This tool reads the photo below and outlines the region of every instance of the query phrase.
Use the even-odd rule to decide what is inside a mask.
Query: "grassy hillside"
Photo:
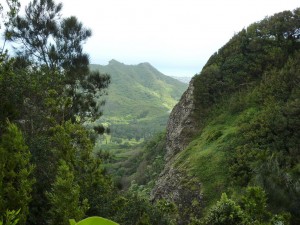
[[[108,65],[104,66],[98,65],[90,65],[91,70],[94,70],[111,75],[111,83],[108,89],[108,93],[104,107],[103,115],[100,120],[95,122],[109,127],[111,132],[102,136],[97,140],[96,149],[102,149],[98,153],[107,158],[105,161],[107,169],[113,176],[116,183],[124,188],[128,188],[133,180],[141,184],[151,180],[149,177],[152,170],[146,175],[141,171],[145,169],[142,164],[146,162],[150,164],[154,161],[160,161],[160,165],[164,165],[161,155],[159,159],[153,159],[151,162],[145,158],[149,149],[148,142],[144,143],[145,140],[149,140],[158,133],[162,132],[165,128],[171,110],[178,101],[188,85],[170,77],[164,75],[157,70],[148,63],[143,63],[136,65],[126,65],[115,60],[111,60]]]
[[[103,116],[100,122],[108,124],[111,128],[111,135],[116,138],[130,139],[134,138],[137,139],[149,137],[158,132],[164,130],[169,113],[187,87],[187,85],[172,78],[164,75],[157,70],[148,63],[143,63],[136,65],[126,65],[115,60],[111,60],[108,65],[104,66],[98,65],[90,65],[91,70],[97,70],[103,73],[108,73],[111,77],[111,83],[108,90],[108,94],[104,108]]]
[[[210,58],[200,74],[195,77],[194,85],[195,89],[194,94],[196,105],[193,117],[198,119],[200,129],[187,148],[177,155],[173,166],[190,177],[198,180],[202,184],[203,202],[206,211],[219,200],[222,192],[227,192],[238,202],[243,201],[240,196],[248,186],[259,186],[267,193],[268,201],[268,210],[274,213],[288,212],[291,216],[291,224],[300,224],[300,141],[300,68],[299,64],[300,60],[299,24],[300,10],[298,9],[292,12],[286,11],[264,19],[258,23],[254,23],[234,36],[229,42]],[[257,224],[265,224],[270,216],[259,220]],[[251,225],[255,223],[253,218]]]

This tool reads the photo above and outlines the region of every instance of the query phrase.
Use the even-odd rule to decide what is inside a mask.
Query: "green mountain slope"
[[[243,202],[242,195],[248,186],[259,186],[267,193],[268,201],[268,210],[275,214],[287,212],[291,215],[291,224],[300,224],[300,218],[300,109],[300,31],[300,8],[292,12],[286,11],[267,18],[251,25],[234,36],[229,42],[210,58],[200,74],[195,76],[190,84],[189,89],[193,95],[185,95],[174,109],[170,117],[167,130],[167,141],[168,161],[152,193],[154,199],[166,198],[176,203],[179,208],[181,222],[186,225],[192,217],[200,218],[206,215],[210,206],[214,205],[223,192],[227,192],[236,202]],[[250,215],[249,224],[270,224],[270,215],[255,219],[251,212],[247,212],[247,205],[241,205],[242,209]],[[186,102],[192,102],[192,106],[186,112]],[[194,224],[211,224],[203,222]]]
[[[90,65],[91,70],[97,70],[103,73],[108,73],[111,77],[111,83],[108,89],[108,94],[101,121],[106,123],[110,126],[113,137],[130,139],[133,138],[138,139],[151,136],[155,133],[164,129],[170,111],[178,101],[183,92],[187,88],[187,84],[178,81],[161,73],[148,63],[143,63],[136,65],[126,65],[115,60],[111,60],[108,65],[104,66],[94,64]]]

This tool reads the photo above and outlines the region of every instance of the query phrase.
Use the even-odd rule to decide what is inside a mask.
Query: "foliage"
[[[296,202],[299,195],[297,185],[299,177],[292,175],[294,171],[299,163],[299,133],[297,128],[299,125],[297,117],[299,117],[299,109],[298,105],[299,93],[297,83],[299,83],[299,67],[297,64],[299,57],[298,51],[287,63],[281,70],[269,73],[263,79],[259,86],[250,94],[251,98],[255,99],[260,106],[258,111],[254,114],[250,120],[246,120],[242,119],[239,132],[243,133],[236,143],[236,152],[231,163],[231,171],[238,183],[242,185],[246,185],[250,183],[258,184],[265,188],[268,192],[270,200],[274,203],[273,208],[281,209],[286,207],[291,212],[295,212],[299,210],[299,206]]]
[[[47,198],[49,199],[49,203],[51,206],[49,213],[49,224],[55,224],[62,225],[67,224],[69,218],[74,218],[78,220],[83,218],[88,208],[88,203],[87,198],[80,202],[80,189],[79,185],[75,183],[74,175],[72,169],[71,171],[69,167],[64,160],[60,160],[56,178],[55,182],[52,185],[51,191],[46,193]]]
[[[17,225],[19,221],[19,216],[18,214],[20,213],[20,209],[16,211],[14,210],[11,211],[7,210],[6,211],[4,215],[4,219],[3,217],[0,221],[0,225]]]
[[[166,153],[165,146],[166,146],[165,141],[165,135],[167,135],[163,132],[158,134],[151,139],[145,142],[145,145],[142,157],[141,159],[134,175],[134,178],[139,185],[144,185],[151,190],[154,184],[155,179],[156,180],[163,169],[164,165],[164,157]]]
[[[272,215],[267,209],[267,200],[266,195],[262,188],[258,187],[247,187],[244,193],[239,201],[240,203],[237,202],[232,199],[229,199],[225,193],[223,193],[220,200],[214,205],[210,208],[206,215],[201,221],[195,221],[191,224],[207,224],[212,225],[223,224],[227,224],[256,225],[254,224],[260,225],[264,224],[268,225],[275,224],[284,224],[289,225],[290,216],[286,213],[276,214]]]
[[[86,119],[96,119],[102,114],[98,111],[101,104],[95,103],[95,97],[103,95],[109,82],[109,76],[96,73],[90,73],[88,67],[88,56],[82,50],[82,44],[91,34],[90,30],[85,28],[75,17],[65,18],[61,17],[60,13],[62,5],[56,4],[51,0],[32,1],[26,8],[24,17],[17,14],[20,5],[16,0],[8,0],[10,12],[4,25],[5,31],[5,39],[17,43],[19,52],[14,58],[9,57],[4,45],[1,50],[0,65],[0,126],[1,148],[1,184],[0,203],[1,211],[16,209],[20,209],[20,223],[24,224],[28,215],[27,223],[38,224],[46,224],[48,216],[55,213],[52,219],[59,223],[63,223],[58,217],[64,214],[63,210],[68,206],[58,203],[63,191],[59,190],[59,184],[72,191],[71,183],[75,189],[69,197],[73,198],[74,202],[89,198],[88,193],[92,187],[102,193],[90,208],[95,208],[100,198],[107,194],[111,184],[101,168],[100,161],[92,155],[93,144],[88,133],[82,124]],[[16,130],[16,126],[5,123],[7,119],[14,122],[23,131]],[[59,173],[63,168],[69,176],[67,180],[62,180],[63,174]],[[36,166],[34,172],[29,161],[29,157]],[[83,217],[88,207],[84,206],[80,216]],[[58,163],[61,158],[65,161],[65,168]],[[66,199],[70,193],[64,191]],[[34,175],[36,182],[32,187],[33,179]],[[74,207],[69,211],[74,211]]]
[[[109,85],[109,76],[100,74],[95,72],[90,73],[88,66],[89,62],[88,55],[83,52],[82,47],[83,43],[91,36],[91,30],[87,29],[73,16],[64,19],[60,15],[62,8],[62,3],[57,4],[52,0],[34,0],[25,8],[25,16],[16,16],[13,21],[13,26],[7,27],[6,33],[10,34],[10,41],[16,42],[21,44],[18,48],[19,59],[45,71],[49,71],[54,76],[54,71],[59,73],[59,80],[51,79],[48,87],[55,87],[58,85],[63,85],[62,89],[54,89],[58,94],[68,98],[70,102],[64,111],[63,119],[74,119],[79,115],[82,119],[87,118],[97,119],[101,115],[99,111],[101,104],[97,104],[95,97],[104,94],[103,90]]]
[[[20,95],[21,95],[20,90],[18,87],[19,85],[17,76],[18,75],[13,72],[12,64],[12,60],[6,61],[7,62],[0,60],[0,71],[1,75],[0,84],[0,97],[1,107],[0,111],[1,131],[6,125],[6,119],[15,119],[19,113],[16,106],[20,106],[21,103],[23,99]],[[10,87],[14,87],[13,89]]]
[[[100,154],[94,155],[93,151],[96,132],[101,133],[104,129],[97,124],[96,129],[87,129],[83,124],[88,125],[102,114],[99,109],[104,102],[100,99],[109,83],[109,77],[95,72],[90,72],[88,66],[88,56],[82,51],[82,45],[91,34],[90,30],[85,28],[75,17],[63,18],[60,14],[63,4],[57,4],[50,0],[34,0],[29,3],[23,16],[17,14],[19,7],[18,1],[8,0],[10,10],[5,25],[5,39],[18,44],[16,57],[9,57],[4,45],[1,50],[0,65],[0,155],[0,211],[21,209],[18,218],[20,224],[67,224],[69,218],[81,219],[87,216],[98,215],[116,219],[125,224],[143,223],[148,221],[152,224],[168,224],[168,220],[147,200],[139,197],[133,197],[120,194],[106,174],[101,161]],[[137,118],[143,120],[149,113],[145,111],[140,113]],[[168,107],[161,109],[167,115],[169,105],[168,101]],[[15,123],[6,123],[7,118]],[[11,217],[12,224],[18,222]],[[158,118],[159,122],[167,118]],[[132,215],[129,221],[127,215]],[[8,223],[8,219],[3,222]]]
[[[266,223],[266,217],[271,224],[266,208],[271,209],[273,214],[280,214],[283,210],[291,214],[291,224],[299,224],[299,159],[299,134],[299,100],[300,96],[299,87],[299,67],[300,45],[298,32],[300,25],[298,19],[300,15],[299,8],[292,11],[285,11],[266,18],[259,22],[253,24],[235,35],[232,39],[210,58],[200,74],[194,77],[194,88],[195,109],[193,117],[198,120],[199,133],[189,145],[176,157],[175,166],[192,177],[196,177],[202,185],[203,199],[208,207],[213,205],[222,192],[231,192],[240,193],[242,189],[248,186],[261,186],[268,197],[268,202],[264,200],[265,196],[258,190],[252,189],[248,197],[248,206],[240,204],[244,213],[253,215],[251,217],[257,224]],[[274,218],[288,218],[284,216],[274,216]],[[260,211],[258,216],[254,209]],[[257,199],[249,200],[250,196]]]
[[[140,192],[140,194],[149,195],[152,188],[153,188],[155,181],[158,177],[164,166],[165,144],[165,132],[156,135],[152,138],[137,146],[131,147],[131,149],[126,150],[126,155],[122,149],[120,152],[112,153],[113,155],[111,160],[107,166],[114,179],[116,184],[121,188],[125,190],[129,188],[135,191]],[[111,153],[115,150],[110,150]]]
[[[1,25],[0,23],[0,29],[2,28],[1,26],[2,24],[7,28],[12,27],[13,25],[13,21],[18,14],[20,7],[21,6],[19,1],[17,0],[7,0],[6,2],[8,7],[8,11],[6,12],[4,12],[4,7],[0,2],[0,16],[2,20],[2,23]],[[5,48],[6,41],[11,38],[11,33],[9,32],[5,32],[4,37],[4,42],[2,48],[0,52],[0,61],[2,61],[5,57],[7,53],[7,51]]]
[[[267,198],[265,193],[262,188],[258,187],[248,187],[242,197],[241,202],[241,206],[244,210],[245,214],[248,215],[248,222],[249,220],[251,224],[261,224],[269,217],[269,213],[267,211]]]
[[[52,145],[52,151],[56,157],[56,161],[61,159],[66,161],[70,166],[74,168],[79,167],[83,167],[83,164],[87,163],[88,165],[89,161],[88,160],[92,153],[92,143],[90,139],[86,130],[80,124],[72,123],[70,120],[61,125],[57,125],[49,129],[49,134]]]
[[[25,224],[27,215],[29,214],[28,207],[31,197],[32,186],[34,183],[34,178],[32,178],[32,174],[34,167],[30,162],[31,155],[29,151],[28,147],[25,143],[23,136],[21,132],[15,124],[8,122],[6,132],[2,135],[0,143],[0,166],[1,170],[0,179],[0,192],[1,196],[0,201],[0,211],[4,212],[7,210],[15,210],[20,209],[20,212],[18,216],[20,219],[20,224]]]
[[[49,172],[54,170],[58,177],[55,178],[56,182],[62,178],[57,174],[62,166],[57,164],[61,159],[70,172],[70,179],[68,182],[64,180],[65,189],[67,198],[71,198],[71,189],[76,192],[73,194],[77,196],[73,201],[80,201],[77,199],[78,195],[83,204],[82,209],[85,212],[78,218],[81,218],[85,215],[100,215],[109,216],[112,209],[110,209],[110,202],[113,197],[114,188],[111,181],[104,173],[104,171],[101,165],[101,160],[94,157],[92,152],[93,146],[87,130],[81,124],[75,124],[70,121],[68,121],[62,125],[58,125],[50,129],[48,134],[49,138],[52,158],[54,167],[50,168]],[[59,215],[59,213],[67,214],[65,212],[66,209],[71,210],[69,202],[64,209],[52,206],[55,211],[51,214]],[[55,199],[60,199],[59,196],[65,194],[59,192]],[[52,204],[58,204],[63,208],[63,204],[60,205],[58,200]],[[84,203],[89,202],[89,208]],[[54,190],[47,190],[51,194]],[[73,212],[75,212],[76,204],[74,206]],[[69,219],[65,215],[64,220]],[[64,173],[59,174],[64,177]],[[80,213],[75,213],[79,216],[80,216]],[[55,168],[58,168],[56,173]],[[74,216],[72,217],[78,219]]]
[[[149,215],[148,215],[144,213],[140,218],[136,224],[137,225],[151,225]]]
[[[155,206],[159,211],[163,213],[164,217],[170,221],[170,224],[176,224],[178,219],[178,209],[175,203],[167,201],[166,199],[161,199],[156,202]]]
[[[90,217],[88,218],[87,218],[76,223],[75,220],[70,220],[70,225],[95,225],[99,224],[104,225],[116,225],[118,224],[114,222],[101,217]]]
[[[231,40],[209,59],[207,63],[204,67],[200,75],[195,77],[194,86],[195,84],[195,99],[197,103],[197,115],[206,117],[209,110],[213,105],[219,102],[226,97],[241,90],[253,87],[262,78],[266,71],[273,69],[280,68],[286,63],[290,55],[294,53],[300,46],[296,33],[299,26],[297,19],[299,15],[299,8],[292,12],[288,11],[276,14],[272,17],[268,17],[258,23],[254,23],[234,36]]]
[[[229,199],[225,193],[223,193],[220,200],[210,209],[203,221],[203,224],[218,225],[225,225],[229,224],[236,225],[243,225],[244,223],[244,217],[245,217],[243,212],[239,205],[236,204],[233,200]]]
[[[111,129],[112,141],[116,138],[129,139],[149,139],[157,133],[162,131],[165,127],[168,119],[169,112],[177,102],[184,91],[188,86],[170,77],[164,75],[158,71],[148,63],[143,63],[136,65],[126,65],[115,60],[111,60],[108,65],[103,66],[92,64],[89,68],[94,71],[98,71],[102,73],[109,73],[111,76],[111,84],[108,89],[109,96],[105,97],[106,103],[103,109],[104,116],[96,123],[103,123],[108,124]]]
[[[15,0],[7,0],[9,11],[4,13],[0,4],[0,10],[4,17],[4,42],[8,40],[19,44],[17,55],[11,58],[3,44],[0,57],[0,212],[7,211],[5,223],[36,224],[67,224],[69,218],[81,219],[87,216],[100,215],[124,224],[173,224],[179,222],[177,206],[165,199],[153,205],[146,197],[163,167],[165,144],[163,135],[132,152],[121,153],[130,159],[123,164],[116,164],[127,167],[117,171],[119,176],[125,175],[132,185],[129,192],[120,194],[110,178],[106,175],[101,159],[104,154],[93,155],[94,142],[92,138],[106,130],[98,124],[102,121],[91,123],[101,115],[100,108],[103,104],[103,96],[109,83],[109,76],[89,71],[88,55],[83,52],[82,44],[91,36],[91,31],[87,29],[74,17],[64,18],[60,16],[62,4],[55,4],[53,0],[33,0],[26,8],[25,16],[18,15],[20,4]],[[198,212],[204,224],[290,224],[299,224],[299,209],[300,145],[299,64],[300,58],[299,25],[300,9],[276,14],[250,26],[237,34],[208,61],[201,73],[194,78],[195,118],[199,118],[199,134],[193,142],[175,158],[175,166],[201,182],[201,194],[208,211]],[[131,67],[112,61],[116,68],[121,68],[124,73],[129,71],[136,82],[121,75],[118,79],[132,88],[122,93],[120,98],[112,95],[115,102],[109,106],[111,117],[103,120],[107,125],[112,124],[112,136],[126,147],[125,139],[142,139],[151,135],[156,128],[150,129],[153,121],[166,122],[166,116],[180,95],[172,90],[176,84],[161,85],[160,79],[168,80],[147,63],[136,66],[136,71]],[[122,119],[114,110],[120,103],[127,105],[133,102],[133,107],[122,111]],[[148,110],[145,104],[160,105],[163,98],[165,106]],[[224,191],[234,193],[232,200],[223,194],[220,200],[215,202]],[[119,85],[116,90],[123,91],[123,86]],[[105,68],[94,66],[96,71]],[[95,129],[85,129],[97,124]],[[158,112],[162,115],[157,117],[153,115]],[[132,99],[124,98],[127,93]],[[153,79],[145,79],[149,74]],[[131,136],[132,131],[139,134]]]
[[[202,200],[207,207],[208,207],[215,203],[219,198],[222,192],[228,188],[231,179],[229,175],[228,165],[230,157],[230,150],[232,146],[231,138],[236,136],[237,129],[235,126],[235,119],[226,111],[220,110],[224,113],[218,116],[215,115],[212,120],[207,122],[200,135],[189,144],[184,151],[178,154],[175,164],[176,168],[184,169],[184,172],[188,174],[191,177],[197,178],[197,183],[201,183],[200,191],[203,192],[203,196]],[[187,188],[199,190],[199,189],[189,184],[190,179],[186,179],[186,184]],[[196,218],[199,215],[195,215]]]
[[[137,194],[138,193],[128,191],[124,195],[120,197],[115,199],[114,205],[116,212],[114,216],[113,215],[113,220],[120,223],[125,225],[138,224],[166,225],[174,224],[171,217],[173,215],[177,213],[173,204],[166,204],[163,206],[152,205],[149,200]]]

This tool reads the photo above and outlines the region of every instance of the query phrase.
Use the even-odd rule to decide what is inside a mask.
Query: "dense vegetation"
[[[124,152],[124,149],[115,151],[111,151],[114,153],[109,155],[108,159],[104,161],[106,167],[108,171],[108,173],[112,175],[113,180],[118,187],[122,189],[129,189],[138,192],[148,198],[157,178],[163,169],[165,163],[164,158],[166,152],[165,137],[165,133],[160,133],[151,139],[144,142],[138,145],[127,148]]]
[[[107,131],[105,127],[97,126],[86,129],[100,118],[103,97],[110,82],[110,77],[97,71],[90,72],[88,55],[83,52],[82,45],[91,35],[91,31],[87,29],[74,17],[64,18],[60,16],[62,5],[49,0],[34,0],[27,6],[24,16],[17,15],[21,4],[16,0],[8,0],[8,12],[0,8],[3,18],[4,43],[0,55],[0,224],[42,224],[53,225],[68,224],[71,218],[77,221],[89,216],[99,216],[108,218],[125,225],[142,224],[176,224],[183,212],[179,212],[176,205],[163,199],[151,204],[147,199],[149,193],[163,166],[165,139],[163,134],[148,142],[125,162],[118,162],[123,169],[109,168],[122,176],[130,177],[124,183],[130,188],[127,192],[119,191],[103,165],[106,156],[101,152],[94,152],[97,134]],[[192,220],[184,222],[194,224],[300,224],[300,118],[300,9],[276,14],[250,26],[234,36],[229,42],[210,58],[200,74],[194,78],[196,108],[193,117],[199,121],[200,130],[189,146],[176,157],[174,167],[200,183],[203,202],[192,201],[187,203],[193,210]],[[15,56],[5,49],[6,41],[18,46]],[[139,111],[137,119],[143,119],[149,112]],[[184,188],[198,188],[187,183]]]
[[[190,175],[197,178],[203,185],[203,189],[205,205],[214,207],[209,211],[206,206],[205,214],[209,219],[203,224],[248,224],[239,217],[244,209],[232,202],[227,203],[232,206],[223,216],[227,213],[236,213],[237,220],[229,222],[225,220],[214,220],[211,216],[217,216],[217,208],[223,209],[221,205],[229,200],[223,196],[219,203],[215,203],[220,197],[222,192],[227,192],[238,199],[247,186],[259,186],[266,193],[268,198],[266,207],[273,213],[278,214],[285,212],[290,214],[292,224],[299,224],[300,198],[300,176],[299,172],[300,160],[300,119],[300,66],[300,44],[299,40],[300,16],[300,8],[292,11],[285,11],[251,25],[234,36],[229,42],[210,58],[200,74],[196,76],[194,81],[195,91],[196,110],[193,116],[198,120],[200,129],[199,133],[185,150],[181,152],[176,163],[177,167],[184,170]],[[273,224],[266,218],[254,224]]]
[[[163,148],[149,160],[145,160],[146,155],[153,151],[149,146],[149,142],[154,143],[153,137],[158,144],[160,140],[154,136],[165,129],[170,111],[177,102],[188,85],[176,80],[161,73],[148,63],[141,63],[137,65],[126,65],[115,60],[111,60],[108,65],[103,66],[93,64],[89,65],[91,70],[110,74],[111,79],[111,83],[107,90],[108,94],[107,96],[100,97],[100,101],[104,99],[106,103],[103,107],[103,116],[92,124],[104,124],[105,127],[109,127],[109,133],[97,137],[95,149],[96,154],[104,156],[104,163],[107,170],[119,187],[126,188],[130,186],[131,182],[135,181],[139,184],[145,184],[144,179],[138,176],[153,173],[147,169],[156,168],[156,171],[160,171],[163,164]],[[86,123],[87,127],[93,125]]]
[[[96,122],[105,124],[110,127],[110,134],[112,138],[109,142],[129,141],[132,139],[138,140],[143,139],[148,139],[158,132],[160,132],[165,129],[169,113],[180,98],[180,97],[187,87],[187,84],[182,83],[170,77],[166,76],[161,73],[148,63],[141,63],[137,65],[126,65],[115,60],[111,60],[108,65],[104,66],[92,64],[90,66],[91,70],[110,74],[111,78],[111,83],[108,89],[109,94],[105,97],[106,103],[103,107],[103,116]]]
[[[47,224],[52,225],[69,224],[69,218],[78,221],[88,216],[102,216],[123,224],[170,224],[171,219],[164,215],[164,205],[155,207],[146,199],[133,192],[120,193],[102,167],[102,155],[94,154],[95,137],[100,133],[104,132],[105,128],[98,126],[88,130],[83,124],[90,123],[100,118],[102,102],[97,100],[105,94],[110,81],[109,75],[89,71],[88,55],[83,52],[82,45],[91,35],[91,30],[87,29],[74,17],[65,18],[61,16],[62,4],[57,4],[50,0],[34,0],[26,7],[24,16],[17,15],[21,6],[17,0],[7,0],[7,11],[0,7],[4,22],[1,28],[4,34],[4,44],[0,52],[0,223],[5,225],[14,224]],[[8,41],[17,47],[15,56],[5,48]]]

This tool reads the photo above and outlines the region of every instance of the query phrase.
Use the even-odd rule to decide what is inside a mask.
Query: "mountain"
[[[118,138],[131,140],[133,138],[137,140],[151,136],[156,133],[165,129],[166,123],[170,112],[174,106],[179,100],[181,95],[186,90],[187,85],[177,80],[162,74],[149,63],[141,63],[137,65],[126,65],[115,60],[111,60],[108,65],[103,66],[94,64],[90,65],[91,70],[96,70],[102,73],[108,73],[111,77],[111,83],[108,89],[108,95],[106,98],[106,103],[103,109],[103,116],[101,122],[109,125],[111,129],[111,134],[116,141]]]
[[[300,25],[300,9],[279,13],[253,24],[239,32],[225,45],[214,54],[210,58],[200,73],[193,78],[188,88],[172,111],[167,124],[165,166],[158,178],[151,194],[153,201],[164,199],[177,204],[179,215],[178,224],[189,224],[189,220],[196,224],[269,224],[273,223],[288,224],[300,224],[300,73],[300,45],[298,33]],[[228,220],[234,217],[226,204],[222,205],[226,201],[232,205],[236,204],[245,216],[244,223],[216,223],[212,221],[220,216],[231,216]],[[246,195],[250,190],[257,190],[247,197],[249,202],[245,203]],[[258,203],[258,194],[263,203]],[[265,204],[265,208],[258,208]],[[229,201],[227,195],[231,197]]]

